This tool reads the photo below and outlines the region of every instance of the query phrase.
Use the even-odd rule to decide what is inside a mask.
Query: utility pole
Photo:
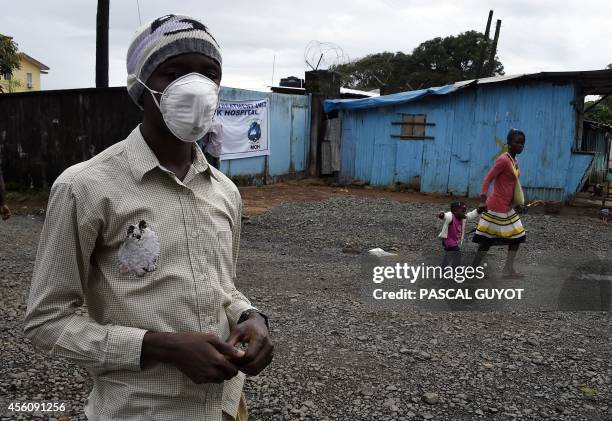
[[[482,77],[482,73],[486,51],[488,44],[489,39],[490,31],[493,15],[493,10],[490,10],[489,13],[484,37],[483,44],[481,49],[479,58],[477,64],[477,68],[476,72],[475,77],[478,78]]]
[[[109,22],[109,4],[110,0],[98,0],[97,4],[96,29],[96,87],[108,87],[108,75],[109,61],[108,44]]]
[[[493,16],[494,11],[492,10],[489,11],[488,19],[485,32],[485,38],[489,39],[490,34],[490,30]]]
[[[487,76],[492,76],[495,69],[495,58],[497,50],[498,41],[501,27],[501,23],[502,21],[498,19],[496,23],[496,28],[494,37],[493,42],[491,48],[489,59],[487,72]]]

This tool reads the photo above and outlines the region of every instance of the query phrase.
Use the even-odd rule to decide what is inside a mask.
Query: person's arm
[[[466,220],[469,221],[473,220],[478,218],[481,212],[479,207],[479,209],[475,209],[466,214]]]
[[[140,370],[141,350],[145,330],[133,327],[101,324],[84,315],[77,314],[77,309],[83,305],[90,269],[90,259],[99,233],[99,224],[89,217],[89,213],[79,209],[79,204],[73,194],[73,187],[66,183],[56,183],[52,188],[33,273],[25,320],[25,333],[32,343],[56,356],[65,358],[94,372],[117,370]]]
[[[226,311],[232,330],[227,342],[234,347],[242,343],[248,344],[244,357],[232,360],[237,364],[242,372],[251,375],[257,375],[272,362],[274,348],[270,336],[267,317],[263,317],[257,309],[253,307],[243,294],[236,289],[233,279],[235,278],[240,238],[242,202],[238,191],[235,190],[236,203],[232,229],[233,254],[232,271],[230,279],[231,285],[226,285],[225,289],[231,293],[232,300]]]
[[[236,326],[241,315],[248,310],[255,309],[250,302],[235,286],[234,280],[236,276],[236,270],[240,244],[241,227],[242,205],[242,201],[239,193],[236,189],[234,193],[234,213],[232,216],[232,266],[230,279],[225,278],[222,284],[225,291],[230,294],[232,299],[230,304],[226,308],[226,313],[232,329]]]
[[[481,202],[485,203],[487,196],[490,184],[496,179],[499,174],[505,170],[508,164],[508,161],[504,159],[497,159],[494,164],[485,177],[483,181],[480,194]]]
[[[449,225],[452,221],[452,212],[448,211],[449,212],[442,212],[439,214],[439,218],[441,214],[441,219],[443,219],[443,224],[442,229],[439,235],[437,236],[440,238],[447,238],[448,232],[448,227]]]

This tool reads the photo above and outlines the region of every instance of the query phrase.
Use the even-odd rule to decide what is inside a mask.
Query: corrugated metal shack
[[[340,142],[341,159],[339,181],[346,184],[357,180],[380,186],[404,182],[424,192],[478,196],[483,178],[497,156],[504,151],[506,133],[512,128],[519,128],[526,133],[526,147],[519,159],[522,174],[521,181],[528,199],[560,201],[569,199],[587,179],[596,154],[604,151],[594,150],[582,141],[584,96],[612,93],[612,70],[544,73],[497,77],[460,82],[446,86],[358,100],[327,100],[324,106],[327,113],[337,111],[341,123]]]

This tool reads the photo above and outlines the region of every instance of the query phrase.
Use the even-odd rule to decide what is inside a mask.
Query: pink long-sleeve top
[[[516,177],[513,171],[511,159],[506,152],[497,158],[493,166],[489,171],[484,179],[481,190],[481,195],[487,195],[491,182],[493,182],[493,188],[491,193],[487,198],[486,203],[487,209],[497,212],[510,212],[513,207],[514,190],[516,181]]]

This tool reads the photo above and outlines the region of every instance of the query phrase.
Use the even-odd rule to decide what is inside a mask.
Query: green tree
[[[607,97],[595,105],[594,104],[598,101],[589,101],[585,102],[584,109],[586,110],[585,115],[585,119],[602,123],[612,125],[612,95],[608,95]],[[607,64],[606,68],[612,70],[612,63],[608,65]]]
[[[584,106],[586,111],[584,117],[585,119],[602,123],[612,125],[612,102],[610,97],[604,100],[593,106],[597,101],[587,101]]]
[[[390,52],[384,52],[382,53],[372,54],[355,61],[345,64],[337,66],[333,66],[329,69],[339,72],[342,76],[344,86],[356,89],[360,89],[369,90],[379,88],[384,85],[402,86],[409,84],[410,76],[404,70],[414,67],[410,56],[401,52],[394,53]]]
[[[17,44],[10,37],[0,34],[0,75],[7,80],[6,86],[10,92],[17,81],[12,81],[11,76],[14,70],[20,68],[20,55]],[[0,83],[0,92],[4,92],[4,87]]]
[[[439,37],[423,42],[413,50],[411,54],[387,52],[372,54],[347,64],[333,66],[329,69],[336,71],[342,75],[345,86],[356,89],[371,90],[385,85],[393,91],[420,89],[433,86],[438,86],[462,80],[477,78],[478,61],[483,49],[490,51],[492,41],[477,31],[468,31],[455,36]],[[504,70],[503,66],[496,55],[493,65],[493,72],[484,76],[503,75]],[[487,69],[490,65],[485,57],[482,68]]]

